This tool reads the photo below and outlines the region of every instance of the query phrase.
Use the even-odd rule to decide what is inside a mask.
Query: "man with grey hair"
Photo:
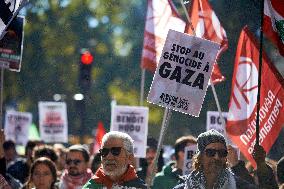
[[[122,188],[120,189],[127,188],[139,188],[143,189],[147,187],[142,180],[138,178],[134,168],[131,164],[134,157],[134,153],[133,140],[128,134],[116,131],[111,131],[103,136],[102,143],[102,148],[100,149],[100,153],[102,162],[100,167],[92,178],[85,184],[83,188],[85,189],[108,188],[106,189],[117,188]]]

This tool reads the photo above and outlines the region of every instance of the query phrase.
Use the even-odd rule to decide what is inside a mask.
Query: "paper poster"
[[[189,146],[186,146],[184,152],[185,152],[184,155],[184,160],[183,171],[183,175],[186,175],[190,173],[193,169],[192,165],[193,163],[193,157],[195,154],[197,149],[197,145],[193,145],[193,144]]]
[[[169,31],[158,66],[156,70],[150,91],[148,97],[148,101],[152,103],[191,115],[198,116],[200,112],[207,88],[212,69],[219,49],[219,44],[207,40],[192,36],[172,30]]]
[[[130,135],[134,141],[134,153],[135,157],[144,158],[146,157],[147,136],[148,134],[148,114],[149,110],[148,107],[128,106],[113,106],[111,120],[111,131],[118,131],[126,133]]]
[[[67,116],[67,112],[66,103],[64,102],[39,102],[39,123],[41,139],[45,142],[50,143],[62,142],[64,143],[68,142],[68,129]]]
[[[7,140],[13,140],[17,145],[21,145],[25,146],[28,141],[29,133],[29,128],[32,123],[32,114],[27,112],[8,111],[6,112],[5,123],[4,131],[6,139]]]

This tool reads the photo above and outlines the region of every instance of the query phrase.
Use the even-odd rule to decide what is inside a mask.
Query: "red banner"
[[[160,57],[166,38],[169,28],[178,31],[183,32],[185,27],[185,22],[181,19],[176,10],[171,0],[148,0],[147,14],[144,33],[144,41],[142,55],[141,68],[148,70],[154,73]]]
[[[218,18],[207,0],[193,0],[189,11],[189,15],[197,37],[203,38],[219,43],[221,46],[217,56],[217,60],[220,56],[220,54],[224,52],[228,47],[228,41],[225,30],[224,29],[221,25]],[[223,81],[225,78],[220,71],[218,64],[214,63],[213,71],[211,77],[213,83],[217,83]],[[186,25],[185,33],[192,34],[193,36],[193,33],[189,24]]]
[[[283,1],[275,0],[265,0],[264,9],[264,19],[263,30],[266,35],[274,44],[278,46],[279,52],[283,57],[284,55],[284,3]]]
[[[235,60],[235,64],[232,82],[232,87],[227,124],[226,129],[228,134],[232,141],[236,144],[247,159],[256,167],[256,164],[252,156],[256,137],[256,110],[258,87],[259,52],[259,45],[252,34],[251,34],[246,26],[242,31],[239,40]],[[282,77],[278,72],[274,66],[268,59],[265,53],[263,53],[262,65],[260,103],[259,117],[260,121],[259,132],[259,142],[264,148],[266,152],[268,152],[278,136],[281,129],[281,126],[284,122],[284,114],[280,114],[284,111],[284,81]]]

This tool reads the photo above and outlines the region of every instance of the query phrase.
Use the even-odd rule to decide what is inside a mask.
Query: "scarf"
[[[106,189],[111,189],[113,185],[117,185],[115,184],[121,185],[125,182],[135,179],[139,178],[138,177],[134,168],[132,165],[129,165],[126,172],[121,176],[119,180],[115,182],[111,180],[109,176],[105,175],[104,171],[103,171],[102,167],[100,167],[92,178],[94,179],[96,183],[102,184],[106,186],[108,188]]]
[[[68,170],[65,170],[62,176],[63,188],[70,189],[76,189],[78,187],[82,188],[83,186],[93,175],[92,171],[89,169],[87,169],[87,171],[81,175],[77,176],[72,176],[68,174]]]
[[[233,174],[230,169],[224,169],[219,175],[217,178],[217,180],[214,185],[213,189],[236,189],[236,181]],[[186,182],[185,188],[188,189],[205,189],[206,187],[206,180],[203,171],[192,171],[189,175]]]

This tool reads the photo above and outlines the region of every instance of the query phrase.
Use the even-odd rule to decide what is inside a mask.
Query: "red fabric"
[[[106,185],[108,189],[110,189],[114,183],[110,178],[106,175],[105,174],[102,168],[103,167],[100,167],[92,178],[94,179],[96,183],[103,184],[105,187]],[[123,185],[123,183],[138,178],[138,177],[134,168],[132,165],[130,165],[127,170],[125,174],[121,176],[121,178],[117,181],[119,182],[114,182],[120,185]]]
[[[102,139],[106,132],[103,124],[100,120],[98,123],[98,124],[95,137],[94,140],[93,154],[94,153],[98,153],[100,148],[101,148],[101,145]]]
[[[147,14],[144,33],[144,40],[142,53],[141,68],[149,71],[153,73],[155,72],[166,38],[169,29],[173,29],[177,31],[183,32],[185,27],[185,23],[180,17],[177,12],[175,7],[171,0],[148,0]]]
[[[259,45],[255,38],[249,31],[246,26],[242,31],[239,40],[235,60],[235,64],[232,82],[232,88],[230,100],[229,110],[226,127],[227,133],[231,139],[239,148],[246,158],[256,167],[256,164],[252,156],[256,136],[255,132],[256,118],[256,111],[258,87],[259,52]],[[260,107],[259,115],[260,121],[259,132],[259,144],[262,145],[266,152],[268,152],[278,136],[281,129],[281,126],[284,122],[284,107],[284,81],[282,77],[274,66],[269,60],[264,52],[263,52],[261,80]]]
[[[88,170],[82,175],[78,176],[71,176],[69,175],[67,170],[64,172],[61,179],[62,179],[63,185],[64,187],[62,188],[74,189],[79,186],[83,187],[86,183],[93,175],[92,171],[90,169],[86,169]]]
[[[224,52],[228,47],[228,41],[225,30],[224,29],[221,25],[215,13],[207,0],[193,0],[189,10],[188,10],[191,21],[195,31],[197,37],[203,38],[219,43],[221,46],[217,56],[217,61],[220,56],[220,54]],[[215,62],[212,73],[211,78],[214,84],[225,80],[225,78],[220,71],[219,66]],[[193,35],[189,22],[186,26],[185,33],[187,33]]]
[[[266,36],[277,46],[278,46],[279,52],[283,57],[284,55],[284,5],[283,1],[275,0],[265,0],[264,13],[264,17],[263,30]],[[281,32],[276,26],[276,22],[280,24],[281,24],[282,30]],[[281,39],[282,36],[282,41]]]

